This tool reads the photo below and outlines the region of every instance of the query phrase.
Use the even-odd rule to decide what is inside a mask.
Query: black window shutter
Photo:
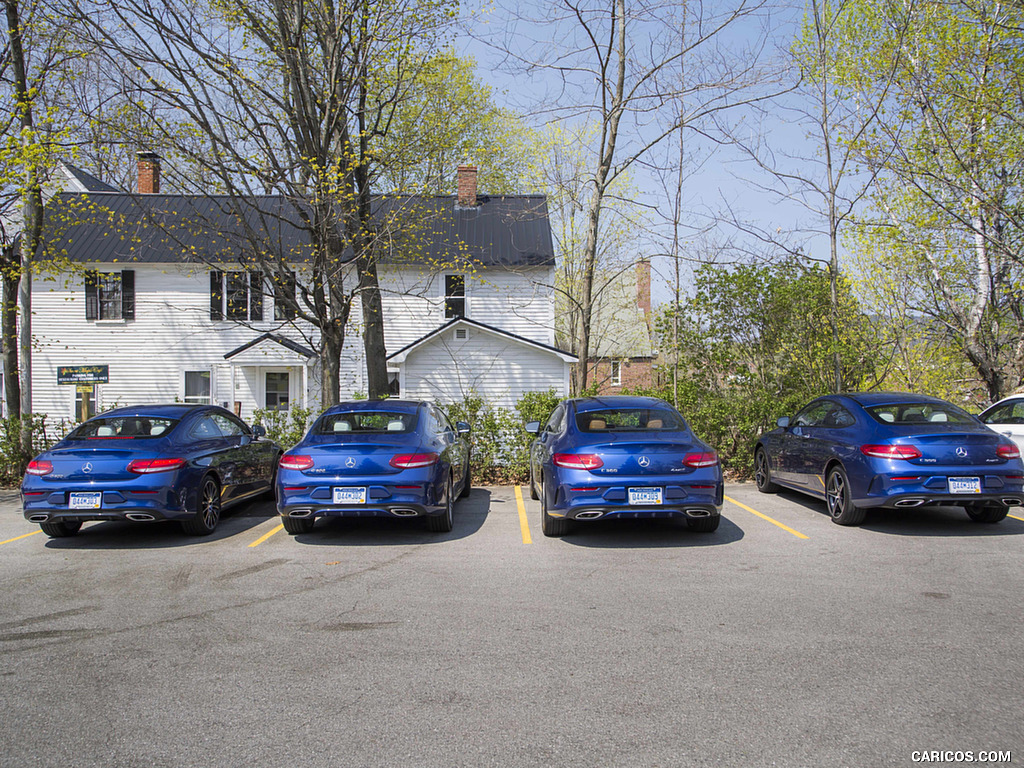
[[[263,321],[263,312],[264,296],[261,271],[250,271],[249,316],[250,321]]]
[[[135,320],[135,283],[134,270],[122,270],[121,275],[122,301],[122,319],[127,320]]]
[[[210,273],[210,293],[211,297],[210,316],[211,320],[224,320],[223,303],[223,273],[213,269]]]
[[[98,279],[96,270],[87,270],[85,273],[85,316],[87,320],[94,320],[98,319],[99,311],[99,306],[97,285]]]

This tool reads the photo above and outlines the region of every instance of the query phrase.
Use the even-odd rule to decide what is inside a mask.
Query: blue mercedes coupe
[[[218,406],[173,404],[125,407],[110,410],[81,424],[52,448],[30,461],[20,489],[24,516],[53,538],[75,535],[85,521],[118,521],[147,522],[177,520],[188,535],[208,535],[216,529],[222,509],[271,491],[281,447],[265,438],[265,430],[259,426],[251,428],[229,411]]]
[[[1004,520],[1010,507],[1024,504],[1024,466],[1019,449],[1011,440],[992,431],[972,415],[941,399],[914,394],[874,392],[820,397],[803,408],[792,418],[779,418],[777,428],[763,435],[757,442],[754,455],[755,481],[760,492],[773,493],[784,487],[825,500],[832,521],[840,525],[859,525],[870,508],[907,508],[935,505],[961,505],[972,521],[994,523]]]
[[[424,517],[430,531],[447,532],[452,530],[455,499],[470,492],[470,466],[469,425],[460,421],[453,426],[445,414],[431,403],[387,399],[345,402],[327,409],[315,422],[301,442],[281,456],[277,481],[277,505],[286,531],[293,535],[310,532],[317,517],[334,516],[363,517]]]
[[[542,532],[549,537],[567,534],[576,521],[622,518],[674,518],[686,521],[688,528],[709,533],[718,529],[724,490],[722,471],[716,451],[698,439],[678,411],[660,398],[611,396],[565,400],[557,406],[544,427],[538,422],[526,423],[526,429],[537,436],[530,448],[530,494],[541,502]]]

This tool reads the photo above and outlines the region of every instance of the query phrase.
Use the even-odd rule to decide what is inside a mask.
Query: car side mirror
[[[777,421],[777,426],[783,428],[787,428],[790,423],[789,417],[780,417]]]
[[[456,427],[456,431],[460,436],[464,436],[470,434],[471,430],[470,424],[466,422],[458,421],[455,426]]]
[[[258,439],[266,437],[267,433],[266,428],[262,425],[253,425],[251,429],[252,429],[252,434],[254,438]]]
[[[532,421],[525,424],[525,430],[529,433],[536,435],[539,434],[541,425],[539,421]]]

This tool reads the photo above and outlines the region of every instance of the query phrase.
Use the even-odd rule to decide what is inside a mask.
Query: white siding
[[[564,396],[568,365],[557,355],[484,330],[469,328],[466,340],[455,340],[453,331],[449,331],[411,351],[405,361],[402,380],[402,397],[416,399],[428,399],[443,403],[458,402],[471,395],[480,397],[493,406],[512,408],[525,392],[554,390]]]
[[[547,345],[554,345],[554,314],[553,267],[512,269],[482,268],[466,274],[466,305],[468,318]],[[381,269],[379,276],[384,314],[386,346],[390,355],[451,320],[444,317],[444,272],[431,272],[426,269],[387,266]]]

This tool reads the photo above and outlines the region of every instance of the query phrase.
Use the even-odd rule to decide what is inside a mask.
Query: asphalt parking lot
[[[438,535],[412,520],[332,520],[297,538],[281,532],[270,502],[258,502],[228,515],[211,538],[191,539],[171,525],[88,523],[77,537],[51,541],[22,518],[15,494],[0,496],[0,644],[3,673],[0,766],[900,766],[939,762],[927,758],[995,752],[1024,763],[1024,509],[997,525],[972,524],[959,509],[910,510],[871,515],[860,529],[835,526],[821,504],[793,494],[760,495],[752,485],[727,485],[723,524],[714,534],[699,534],[659,521],[598,522],[561,540],[542,537],[537,504],[513,487],[477,488],[457,505],[454,531]]]

